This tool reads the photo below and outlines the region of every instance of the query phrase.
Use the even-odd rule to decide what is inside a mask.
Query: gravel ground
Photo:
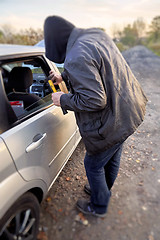
[[[140,82],[148,98],[147,110],[145,120],[135,133],[127,139],[124,145],[119,173],[115,183],[112,189],[112,195],[108,210],[107,217],[102,219],[89,216],[85,216],[76,210],[75,205],[77,199],[82,198],[90,199],[88,195],[83,191],[83,187],[87,180],[85,174],[83,163],[85,152],[83,142],[80,143],[68,162],[51,189],[46,198],[43,202],[41,208],[40,231],[39,230],[38,240],[98,240],[160,240],[160,156],[159,138],[160,128],[160,58],[156,56],[146,48],[141,46],[137,46],[124,52],[123,54],[135,75]]]

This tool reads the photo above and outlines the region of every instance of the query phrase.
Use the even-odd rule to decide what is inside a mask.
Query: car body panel
[[[35,188],[40,188],[43,193],[43,198],[47,192],[48,188],[46,184],[43,180],[38,179],[27,182],[23,179],[17,171],[16,171],[3,181],[0,185],[1,200],[0,209],[0,220],[8,210],[17,199],[25,193]]]
[[[64,116],[61,109],[55,106],[51,106],[51,107],[34,116],[11,129],[3,133],[1,136],[5,142],[15,162],[16,167],[21,174],[25,180],[29,181],[33,179],[44,179],[48,186],[53,179],[57,174],[64,160],[69,153],[72,145],[74,148],[75,142],[76,126],[74,117],[75,116],[71,117],[72,111],[68,116]],[[43,135],[46,132],[46,136],[40,145],[40,146],[29,152],[26,152],[27,147],[34,141],[33,139],[39,134]],[[59,157],[59,153],[65,144],[65,149],[63,149],[63,156]],[[23,169],[27,169],[30,168],[27,172]],[[39,171],[41,167],[43,170]],[[38,171],[36,167],[36,166],[38,166]]]
[[[13,163],[12,157],[11,156],[4,142],[0,136],[0,154],[1,158],[0,163],[0,167],[1,171],[0,176],[0,183],[4,182],[2,181],[4,180],[8,177],[13,173],[17,170],[16,169]]]
[[[1,171],[0,178],[0,197],[1,201],[0,208],[0,220],[8,208],[22,195],[29,190],[35,188],[33,187],[39,188],[43,191],[44,195],[46,193],[48,188],[45,182],[41,180],[37,180],[31,181],[27,183],[20,175],[17,171],[17,170],[14,164],[11,156],[6,145],[2,139],[1,137],[0,140],[0,154],[1,158],[2,156],[4,157],[0,159],[0,167]]]
[[[6,60],[10,59],[14,59],[18,57],[38,55],[40,54],[44,54],[44,48],[31,46],[16,45],[8,44],[0,44],[0,62]]]

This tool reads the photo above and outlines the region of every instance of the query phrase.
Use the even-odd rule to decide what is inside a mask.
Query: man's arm
[[[69,110],[77,112],[82,111],[98,111],[102,109],[106,106],[107,100],[107,99],[103,84],[98,68],[96,61],[90,58],[83,55],[76,59],[77,60],[73,59],[69,64],[66,64],[66,69],[68,74],[69,80],[71,83],[74,90],[74,94],[68,93],[70,94],[65,94],[60,97],[60,103],[63,110],[64,111]]]

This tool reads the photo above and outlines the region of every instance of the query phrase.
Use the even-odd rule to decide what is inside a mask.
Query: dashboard
[[[33,84],[30,86],[29,91],[31,93],[35,94],[41,98],[42,98],[46,95],[51,92],[48,82],[46,82],[46,76],[44,74],[34,73],[33,74]]]

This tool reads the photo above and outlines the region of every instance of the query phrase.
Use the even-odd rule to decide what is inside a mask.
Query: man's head
[[[62,18],[57,16],[50,16],[45,20],[44,27],[44,36],[46,53],[46,57],[52,61],[58,63],[63,63],[65,59],[66,54],[66,50],[68,39],[72,31],[75,26],[73,24]]]

